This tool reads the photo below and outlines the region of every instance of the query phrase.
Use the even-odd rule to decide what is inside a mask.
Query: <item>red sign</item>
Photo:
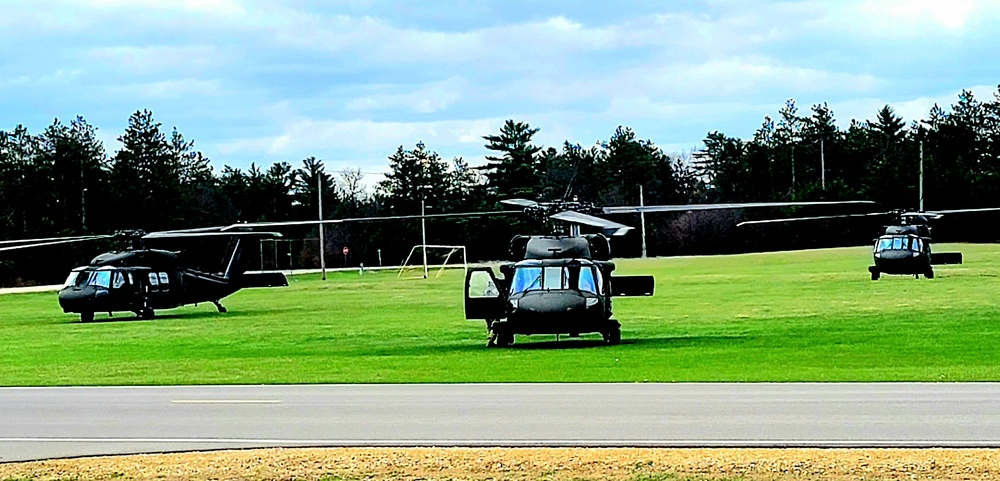
[[[346,246],[345,245],[342,249],[343,255],[347,256],[349,252],[349,248]]]

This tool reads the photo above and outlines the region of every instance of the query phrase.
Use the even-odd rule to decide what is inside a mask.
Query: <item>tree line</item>
[[[585,145],[568,140],[557,146],[542,146],[533,141],[540,128],[513,119],[505,121],[496,134],[485,136],[486,165],[472,166],[462,157],[447,159],[419,140],[412,147],[400,146],[388,156],[389,172],[370,190],[363,185],[361,169],[330,172],[318,157],[241,169],[226,165],[218,170],[176,127],[168,131],[145,109],[131,115],[116,152],[109,154],[91,125],[80,116],[65,124],[58,119],[37,135],[20,126],[0,133],[0,240],[112,232],[121,229],[167,230],[251,222],[317,219],[321,196],[324,219],[419,214],[495,210],[500,199],[519,197],[546,201],[576,198],[599,205],[637,205],[641,185],[645,204],[868,199],[879,203],[881,208],[917,208],[920,158],[926,178],[923,195],[928,209],[986,207],[1000,199],[1000,91],[984,102],[965,90],[948,110],[935,105],[924,119],[903,120],[888,104],[875,113],[873,120],[854,120],[843,130],[826,104],[813,105],[804,115],[791,99],[773,117],[766,116],[751,138],[743,139],[712,130],[704,139],[704,148],[689,155],[671,155],[625,126],[618,127],[608,139]],[[650,255],[690,254],[764,248],[760,241],[746,243],[732,226],[745,216],[771,215],[775,212],[721,212],[647,216]],[[350,245],[350,255],[331,258],[346,265],[398,264],[413,245],[421,243],[419,221],[343,223],[326,228],[327,253]],[[428,244],[466,244],[473,259],[502,258],[511,235],[542,230],[537,221],[518,216],[427,220]],[[85,261],[99,249],[93,245],[0,254],[0,280],[41,278]],[[287,240],[262,247],[259,263],[265,267],[301,267],[315,265],[318,249],[315,226],[285,231]],[[615,241],[617,256],[638,254],[637,231]],[[639,219],[626,217],[616,220],[637,227]],[[807,232],[791,236],[800,241],[811,234]]]

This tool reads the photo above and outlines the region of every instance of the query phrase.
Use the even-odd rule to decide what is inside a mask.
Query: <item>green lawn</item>
[[[397,279],[394,272],[332,274],[324,283],[316,275],[292,277],[288,288],[244,290],[224,300],[230,313],[218,315],[211,303],[163,312],[153,321],[138,321],[124,314],[85,325],[59,310],[54,293],[3,295],[0,299],[0,386],[261,383],[587,382],[752,381],[1000,381],[1000,245],[935,246],[938,251],[962,249],[967,263],[959,266],[938,266],[936,279],[889,276],[874,282],[869,279],[870,248],[855,248],[729,256],[618,261],[620,274],[654,273],[657,281],[655,297],[615,299],[616,316],[623,324],[623,345],[602,346],[597,335],[555,343],[553,336],[519,336],[513,349],[486,349],[484,323],[463,320],[461,271],[448,271],[439,279]]]

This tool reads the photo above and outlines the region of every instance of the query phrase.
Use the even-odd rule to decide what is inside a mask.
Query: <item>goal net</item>
[[[416,278],[423,278],[429,276],[430,271],[435,271],[435,277],[439,277],[445,268],[457,268],[468,269],[466,246],[436,245],[416,245],[411,250],[398,271],[397,277],[406,276]]]

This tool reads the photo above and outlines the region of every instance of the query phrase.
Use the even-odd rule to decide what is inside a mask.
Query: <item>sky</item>
[[[1000,37],[994,30],[1000,19],[1000,2],[980,0],[695,1],[377,0],[4,0],[0,16],[0,130],[10,130],[20,124],[39,134],[57,118],[66,122],[79,115],[96,127],[109,155],[121,148],[118,140],[134,111],[148,109],[166,130],[175,127],[212,161],[213,168],[263,166],[286,160],[297,167],[309,155],[323,160],[329,170],[362,169],[368,187],[378,181],[396,147],[411,149],[419,141],[446,159],[461,157],[474,166],[485,163],[484,135],[496,134],[507,118],[539,128],[536,144],[559,147],[565,140],[587,146],[610,137],[618,126],[627,126],[672,154],[695,151],[711,130],[749,139],[767,114],[774,118],[787,99],[794,99],[803,114],[814,104],[826,102],[843,128],[853,119],[871,119],[887,103],[907,122],[924,117],[933,105],[951,106],[963,88],[991,100],[1000,82]]]

